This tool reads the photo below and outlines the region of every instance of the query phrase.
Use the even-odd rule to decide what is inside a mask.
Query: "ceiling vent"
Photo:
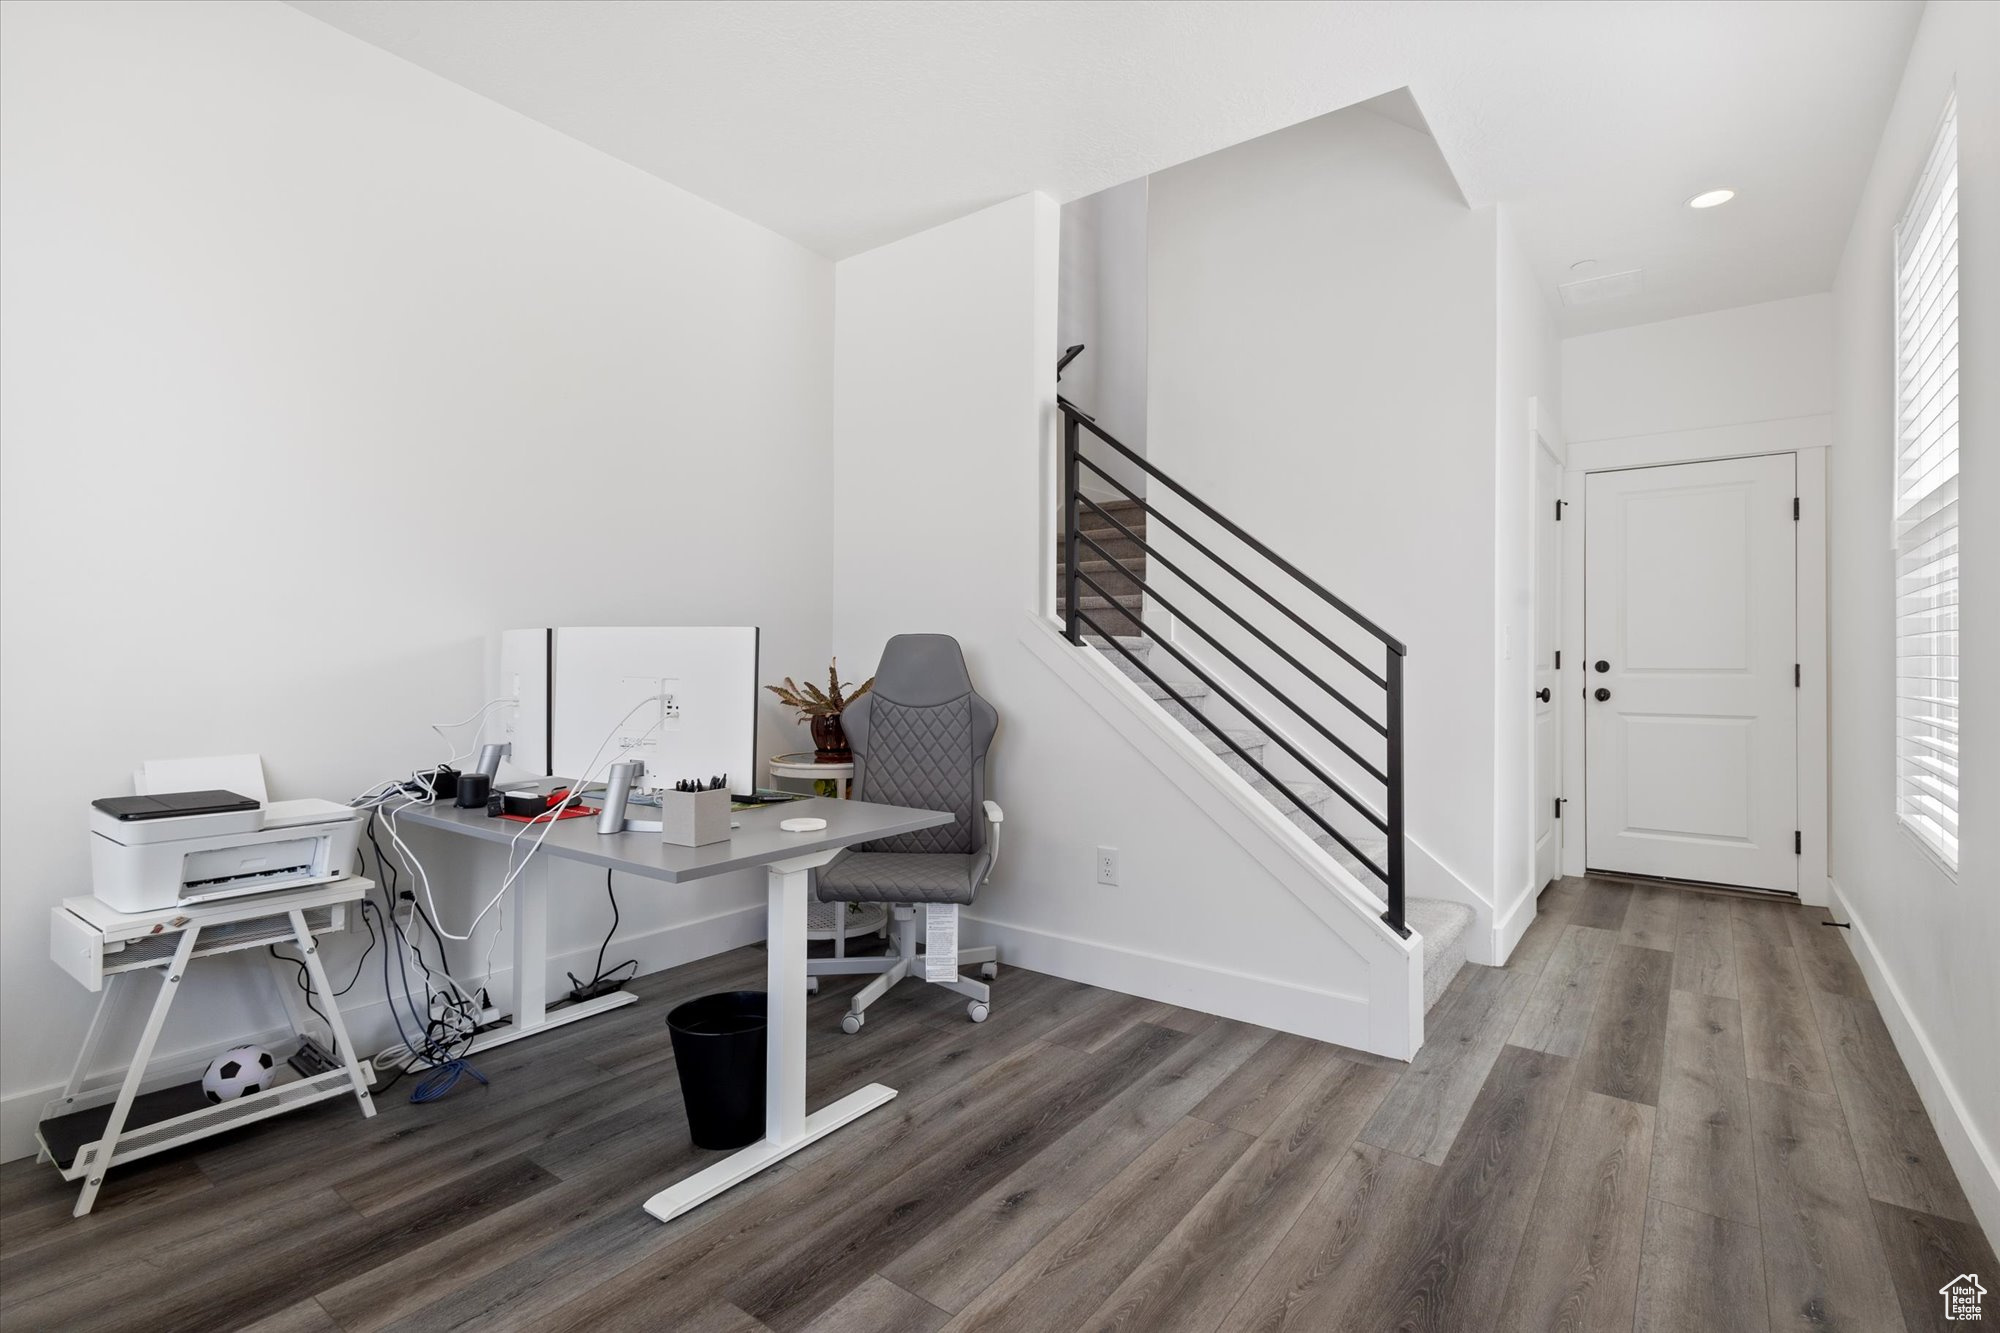
[[[1571,308],[1638,294],[1643,288],[1642,269],[1625,271],[1586,278],[1558,285],[1558,291],[1563,305]]]

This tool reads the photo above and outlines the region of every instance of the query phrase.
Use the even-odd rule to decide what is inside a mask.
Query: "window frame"
[[[1961,187],[1955,87],[1947,97],[1891,238],[1891,383],[1890,514],[1892,698],[1893,755],[1891,807],[1897,827],[1951,880],[1956,881],[1963,854],[1963,825],[1948,847],[1906,808],[1904,677],[1900,663],[1901,621],[1922,611],[1901,612],[1901,603],[1912,594],[1902,591],[1905,551],[1903,481],[1906,459],[1904,408],[1905,345],[1904,306],[1905,236],[1913,225],[1920,233],[1946,199],[1951,199],[1954,224],[1959,220],[1958,195]],[[1934,169],[1949,137],[1949,184],[1928,188],[1947,173]],[[1955,329],[1950,340],[1955,377],[1958,373],[1961,337]],[[1963,462],[1958,425],[1954,422],[1951,455]],[[1956,303],[1963,294],[1958,273],[1951,272],[1951,301]],[[1962,751],[1958,752],[1960,778],[1953,782],[1954,799],[1962,798]],[[1953,581],[1963,574],[1954,542]],[[1955,515],[1950,531],[1957,533],[1962,527],[1962,514]],[[1963,644],[1962,624],[1955,629],[1957,648]],[[1961,609],[1967,600],[1959,593],[1953,609]],[[1962,666],[1952,680],[1955,687],[1963,678]]]

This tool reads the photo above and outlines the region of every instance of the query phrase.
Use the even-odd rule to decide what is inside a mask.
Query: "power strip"
[[[311,1037],[301,1038],[299,1049],[286,1061],[303,1076],[309,1078],[344,1067]]]

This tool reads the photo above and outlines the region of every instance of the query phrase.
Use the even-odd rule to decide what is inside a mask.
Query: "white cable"
[[[505,915],[504,906],[500,906],[497,913],[495,929],[490,939],[483,964],[482,981],[490,987],[492,975],[493,955],[505,928]]]
[[[461,1040],[475,1034],[478,1026],[477,1016],[466,1013],[466,1006],[475,1003],[473,994],[440,966],[434,970],[422,958],[416,939],[416,915],[413,902],[407,921],[388,920],[424,979],[425,992],[424,1013],[431,1015],[433,1003],[441,993],[433,986],[432,975],[444,976],[461,998],[454,1001],[447,996],[442,1011],[425,1019],[420,1028],[426,1048],[442,1045],[447,1052]],[[419,1069],[437,1068],[440,1063],[429,1054],[413,1050],[407,1043],[397,1043],[376,1054],[372,1062],[380,1069],[402,1069],[421,1061]],[[414,998],[408,990],[406,968],[399,966],[398,972],[404,979],[403,1005],[415,1014]],[[448,1030],[435,1039],[429,1036],[431,1023],[443,1023]],[[385,996],[393,1009],[398,1002],[392,992]]]
[[[445,978],[463,1003],[477,1003],[474,989],[445,970],[441,956],[439,967],[433,968],[424,962],[415,942],[417,914],[413,897],[407,920],[403,922],[402,937],[412,959],[426,978],[426,1003],[433,996],[429,979],[433,974]],[[427,805],[436,803],[432,797],[410,796],[401,805],[387,811],[384,822],[391,832],[392,845],[397,848],[397,857],[414,883],[421,881],[429,898],[428,881],[423,871],[422,863],[401,839],[394,826],[395,815],[413,805]],[[428,924],[434,932],[445,938],[470,938],[449,936],[436,925],[436,907],[433,901]],[[391,903],[392,914],[398,910],[399,904]]]
[[[584,790],[597,775],[597,761],[615,738],[618,730],[639,708],[666,696],[656,695],[639,702],[618,722],[593,754],[584,771],[584,776],[571,785],[562,801],[547,811],[528,820],[509,842],[509,861],[510,865],[519,840],[537,822],[544,823],[541,832],[518,866],[514,866],[487,907],[481,911],[480,916],[500,902],[506,891],[526,869],[567,807],[582,798]],[[634,742],[643,741],[663,724],[663,717],[639,735]],[[477,928],[478,921],[476,917],[465,938],[470,938],[470,931]]]
[[[476,721],[483,723],[486,714],[499,705],[518,701],[513,696],[504,696],[489,700],[473,713],[455,722],[436,723],[428,724],[445,744],[451,757],[444,762],[453,764],[476,753],[479,747],[478,737],[483,734],[483,724],[481,731],[476,732],[473,744],[464,752],[459,752],[445,734],[447,729],[455,729]]]
[[[420,861],[401,839],[395,816],[412,805],[434,803],[433,796],[413,797],[387,813],[385,823],[398,854],[411,873],[412,883],[421,889],[430,913],[433,928],[441,937],[458,942],[469,941],[486,915],[496,907],[533,859],[564,810],[582,798],[583,790],[596,775],[597,762],[631,716],[647,705],[667,697],[662,693],[640,699],[614,724],[559,803],[522,824],[507,846],[509,870],[497,891],[477,913],[463,934],[451,932],[438,923],[439,912]],[[521,838],[538,824],[542,826],[535,840],[518,865],[513,863]],[[663,716],[636,739],[645,740],[665,722]]]

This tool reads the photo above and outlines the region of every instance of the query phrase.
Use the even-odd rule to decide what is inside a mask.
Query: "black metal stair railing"
[[[1126,660],[1382,882],[1386,904],[1382,920],[1406,938],[1403,719],[1405,645],[1106,431],[1073,403],[1058,397],[1063,422],[1065,545],[1062,597],[1065,636],[1080,646],[1086,627]],[[1083,547],[1203,641],[1285,710],[1337,749],[1382,795],[1378,809],[1296,744],[1275,733],[1268,738],[1387,839],[1382,863],[1365,853],[1317,808],[1276,775],[1080,605],[1086,589],[1115,606],[1119,600],[1080,566]],[[1083,453],[1085,431],[1295,583],[1315,602],[1373,638],[1383,652],[1379,670],[1328,635],[1306,615],[1240,570],[1192,532]],[[1365,682],[1366,701],[1352,699],[1244,615],[1231,598],[1219,594],[1082,491],[1085,468],[1223,573],[1232,591],[1247,590],[1336,657]],[[1379,762],[1332,729],[1316,710],[1295,701],[1223,640],[1191,618],[1187,601],[1176,601],[1081,529],[1086,511],[1158,565],[1314,688],[1366,726],[1381,754]],[[1142,637],[1168,654],[1209,691],[1247,717],[1256,714],[1238,695],[1140,617],[1119,616],[1113,623],[1135,622]]]

